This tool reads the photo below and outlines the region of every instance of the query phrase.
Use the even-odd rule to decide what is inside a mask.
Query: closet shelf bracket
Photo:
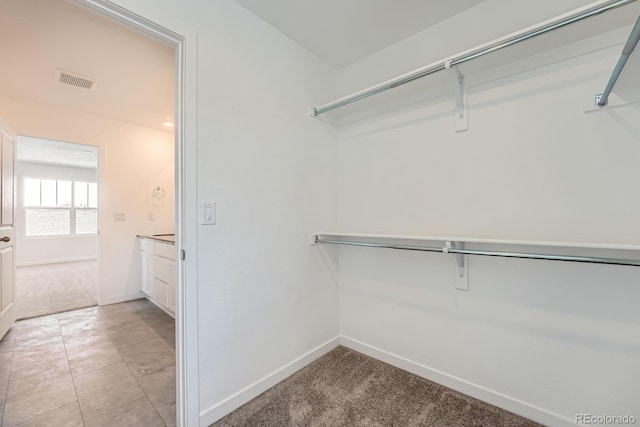
[[[445,68],[452,71],[453,75],[454,95],[455,108],[454,117],[455,128],[456,132],[466,131],[468,128],[468,122],[467,93],[464,81],[464,77],[457,66],[451,64],[451,60],[447,60],[445,63]]]
[[[459,253],[454,253],[456,260],[456,289],[468,291],[469,290],[468,281],[468,255]],[[464,243],[457,243],[457,245],[451,241],[447,241],[443,250],[444,253],[450,253],[449,250],[452,249],[464,249]]]

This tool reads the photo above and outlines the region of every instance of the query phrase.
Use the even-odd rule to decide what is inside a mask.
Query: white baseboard
[[[241,406],[309,364],[338,346],[340,342],[340,337],[335,337],[310,351],[268,375],[203,411],[200,415],[200,426],[208,426],[222,417]]]
[[[128,301],[143,298],[146,296],[140,291],[137,291],[133,293],[118,295],[106,297],[100,297],[99,305],[108,305]]]
[[[62,263],[72,262],[89,261],[93,261],[98,259],[94,256],[92,257],[77,257],[64,259],[48,260],[35,261],[23,262],[17,262],[15,267],[24,267],[29,266],[44,265]]]
[[[348,337],[340,336],[341,345],[369,356],[459,392],[545,425],[552,426],[575,426],[575,422],[568,418],[514,398],[505,395],[435,369],[431,368]]]
[[[418,363],[351,338],[344,336],[339,336],[326,342],[279,369],[207,409],[200,414],[200,426],[208,426],[257,396],[336,347],[341,345],[371,357],[454,390],[524,417],[545,425],[563,427],[576,426],[574,421],[561,415],[514,398]]]

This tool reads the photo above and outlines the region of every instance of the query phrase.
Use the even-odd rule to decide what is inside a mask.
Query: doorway
[[[16,160],[16,235],[17,239],[16,274],[16,299],[18,320],[94,306],[98,301],[98,179],[99,147],[54,141],[37,138],[18,136]]]
[[[145,195],[129,198],[144,207],[154,195],[153,191],[160,187],[164,189],[175,189],[175,198],[178,209],[174,209],[174,203],[166,203],[166,206],[171,206],[176,218],[172,223],[176,239],[175,249],[177,294],[176,315],[178,319],[178,343],[175,347],[178,355],[178,383],[182,382],[180,397],[185,396],[184,383],[186,364],[181,354],[186,353],[185,346],[180,344],[180,330],[183,330],[184,322],[180,319],[185,315],[183,291],[184,259],[184,212],[182,208],[183,162],[184,115],[182,107],[183,91],[183,75],[178,77],[174,75],[171,86],[172,91],[177,93],[177,111],[166,114],[161,123],[165,132],[170,132],[172,141],[178,146],[170,151],[176,155],[171,159],[171,169],[176,171],[175,181],[172,174],[170,184],[158,183],[156,179],[142,182]],[[110,173],[117,176],[133,163],[139,169],[150,165],[158,152],[158,140],[163,138],[150,138],[146,141],[138,135],[127,141],[120,141],[114,137],[113,132],[98,124],[93,129],[93,134],[99,134],[112,145],[98,143],[101,149],[100,154],[101,176]],[[101,252],[103,252],[105,241],[125,234],[135,242],[135,234],[156,234],[153,225],[160,217],[145,207],[140,211],[134,211],[127,208],[122,208],[120,204],[115,203],[110,206],[101,205],[104,214],[100,229],[101,239]],[[129,328],[119,324],[124,320],[143,319],[150,310],[147,304],[138,303],[122,306],[126,301],[140,297],[139,288],[134,291],[124,285],[109,295],[102,293],[99,297],[100,309],[104,306],[113,308],[97,311],[97,322],[115,330],[115,334],[123,333],[122,338],[133,339],[133,334],[125,335]],[[155,34],[151,39],[160,40],[166,45],[170,45],[173,53],[170,65],[174,73],[184,72],[184,63],[183,40],[174,34],[141,20],[139,26],[135,23],[137,18],[129,14],[110,3],[89,2],[93,16],[104,20],[104,15],[114,18],[119,24],[126,23],[125,27],[129,28],[134,27],[139,33],[142,26],[144,34]],[[5,114],[5,110],[0,112],[21,134],[38,136],[61,140],[78,141],[86,141],[82,134],[87,129],[87,121],[93,121],[93,117],[79,117],[73,125],[60,126],[56,127],[56,117],[51,117],[46,110],[42,110],[40,118],[32,116],[30,124],[23,122],[19,117]],[[125,273],[139,284],[140,278],[134,265],[139,263],[139,251],[133,245],[133,250],[125,251],[111,251],[123,259],[127,257],[128,263],[111,268],[102,268],[101,274],[107,277],[104,281],[119,286],[123,281],[113,280],[107,276]],[[136,176],[118,184],[110,183],[102,186],[101,193],[106,192],[110,195],[124,194],[140,182],[141,176]],[[49,124],[56,130],[48,136],[36,130],[36,122]],[[129,353],[121,353],[119,346],[123,345],[129,347],[129,343],[119,341],[120,335],[110,339],[123,359],[129,358]],[[146,226],[134,230],[131,226],[134,219],[140,219],[140,214]],[[156,72],[137,76],[141,80],[150,80],[158,76]],[[15,103],[16,109],[23,112],[30,109],[30,105]],[[132,105],[122,102],[117,106],[121,113]],[[147,156],[136,160],[131,148],[139,150],[139,154]],[[113,227],[106,234],[102,225],[105,221]],[[176,96],[171,96],[172,107],[176,105]],[[73,133],[72,137],[61,136],[67,131]],[[146,373],[135,380],[142,386],[141,382]],[[105,80],[97,82],[98,88],[105,85]],[[83,75],[73,80],[82,83]],[[128,77],[137,75],[129,69]],[[139,351],[144,352],[149,348],[141,346]],[[90,71],[89,75],[95,78],[97,73]],[[178,424],[183,424],[183,418],[179,416]],[[197,364],[190,367],[190,372],[197,368]],[[177,408],[184,408],[179,399]],[[134,332],[146,333],[142,328]],[[109,6],[104,10],[100,9],[105,5]],[[172,83],[178,81],[178,88]],[[60,2],[68,6],[70,2]],[[194,382],[191,388],[198,387]],[[61,317],[57,319],[62,326]],[[80,411],[82,412],[82,402],[80,402]],[[192,400],[196,393],[191,393]],[[13,105],[9,103],[9,111]],[[34,326],[37,321],[29,324]],[[12,3],[27,3],[22,1]],[[55,21],[52,17],[49,21]],[[91,82],[86,85],[92,86]],[[196,313],[192,312],[194,318]],[[139,327],[141,322],[137,321]],[[94,47],[98,51],[104,52]],[[158,335],[157,331],[152,331]]]

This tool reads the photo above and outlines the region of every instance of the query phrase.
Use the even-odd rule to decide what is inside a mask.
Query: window
[[[89,235],[97,233],[97,183],[91,182],[73,181],[32,178],[24,178],[25,232],[27,237],[50,236],[79,235]]]
[[[88,182],[74,182],[75,203],[74,203],[76,215],[75,220],[75,224],[76,234],[96,234],[97,226],[97,184]]]

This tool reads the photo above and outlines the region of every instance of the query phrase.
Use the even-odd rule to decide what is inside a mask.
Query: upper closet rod
[[[319,107],[313,107],[311,113],[316,116],[388,90],[434,73],[444,70],[449,66],[457,65],[543,34],[565,26],[636,1],[637,0],[615,0],[600,4],[565,17],[556,22],[549,23],[521,34],[488,45],[466,53],[459,57],[453,57],[436,64],[399,77],[366,90],[346,97]]]
[[[358,246],[428,252],[434,252],[467,255],[531,259],[558,261],[615,265],[632,266],[640,266],[640,261],[631,259],[619,258],[593,257],[581,256],[514,252],[479,250],[450,247],[436,247],[379,243],[325,239],[320,238],[317,234],[314,239],[314,243],[319,243],[339,245]]]
[[[640,39],[640,15],[624,47],[621,55],[606,86],[604,92],[596,97],[597,105],[599,108],[607,105],[609,96],[628,60],[631,54],[634,50]]]

